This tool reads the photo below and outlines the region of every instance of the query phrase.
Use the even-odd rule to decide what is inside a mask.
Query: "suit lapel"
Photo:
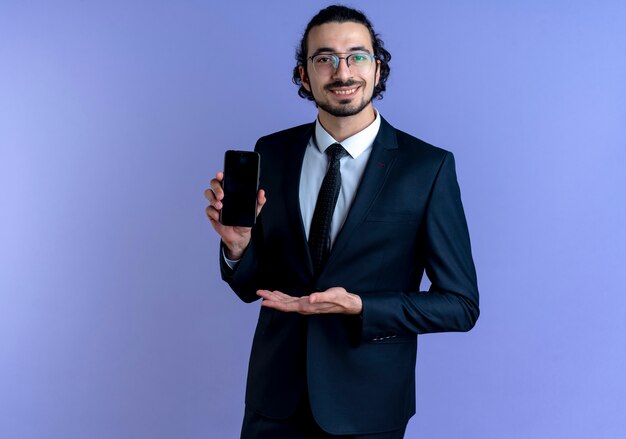
[[[390,174],[396,158],[398,146],[395,130],[385,119],[381,117],[381,126],[373,144],[372,151],[350,210],[333,246],[326,265],[332,264],[333,261],[346,245],[356,228],[364,219],[378,195],[383,185]]]
[[[299,193],[300,179],[303,161],[307,146],[312,135],[315,123],[306,126],[301,135],[294,137],[294,143],[285,146],[284,157],[285,161],[282,167],[285,173],[284,180],[286,183],[284,189],[286,196],[285,200],[288,224],[295,241],[294,243],[303,256],[311,272],[312,272],[312,264],[301,214]]]

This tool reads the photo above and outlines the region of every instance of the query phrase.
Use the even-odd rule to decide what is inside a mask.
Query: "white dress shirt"
[[[328,167],[329,162],[325,150],[334,143],[340,143],[349,154],[340,159],[341,185],[339,196],[333,215],[330,232],[330,238],[331,248],[344,223],[355,196],[372,150],[372,146],[380,128],[380,116],[376,110],[376,118],[370,125],[363,130],[341,142],[337,142],[323,127],[318,119],[316,123],[314,136],[310,140],[306,148],[300,179],[299,196],[301,215],[307,239],[319,191]]]
[[[328,158],[324,151],[333,143],[340,143],[348,153],[340,159],[341,185],[339,196],[333,215],[330,232],[331,248],[345,221],[355,196],[369,158],[371,154],[373,144],[379,130],[381,121],[379,113],[375,110],[376,118],[368,127],[341,142],[337,142],[323,127],[320,122],[316,119],[315,131],[307,146],[303,161],[299,189],[299,198],[301,215],[307,239],[319,191],[328,167]],[[223,254],[225,260],[232,270],[236,267],[238,261],[229,259]]]

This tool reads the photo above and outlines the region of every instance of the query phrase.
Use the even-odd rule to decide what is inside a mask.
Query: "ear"
[[[379,82],[380,78],[380,71],[381,61],[377,59],[376,62],[376,67],[375,82],[375,86],[377,86]]]
[[[302,84],[303,87],[309,92],[311,92],[311,88],[310,84],[309,79],[305,71],[303,66],[299,66],[299,72]]]

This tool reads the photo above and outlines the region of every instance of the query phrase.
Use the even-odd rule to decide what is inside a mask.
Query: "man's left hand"
[[[279,291],[260,290],[256,293],[263,298],[262,306],[268,307],[285,312],[297,312],[304,315],[330,313],[351,314],[357,315],[361,313],[362,309],[362,303],[361,298],[357,295],[349,293],[342,287],[334,287],[322,292],[315,292],[308,296],[298,297],[290,296]]]

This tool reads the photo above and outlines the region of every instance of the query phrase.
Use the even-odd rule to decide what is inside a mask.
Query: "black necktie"
[[[346,154],[345,150],[340,144],[336,143],[325,149],[329,159],[329,164],[319,192],[310,228],[308,241],[315,275],[319,274],[321,268],[324,264],[328,255],[330,248],[330,228],[333,214],[340,190],[341,184],[340,159]]]

